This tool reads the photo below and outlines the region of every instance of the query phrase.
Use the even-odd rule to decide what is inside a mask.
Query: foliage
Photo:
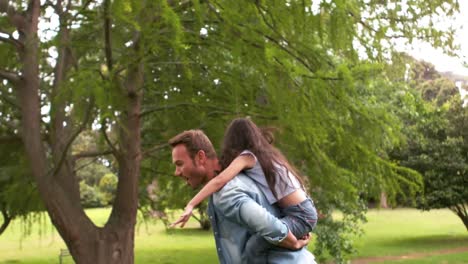
[[[101,207],[105,205],[106,205],[102,200],[102,196],[97,187],[92,187],[94,186],[87,185],[85,181],[81,181],[80,184],[80,200],[83,207],[88,208],[92,208]]]
[[[403,116],[407,126],[406,134],[408,138],[408,144],[393,153],[394,157],[400,161],[402,165],[409,167],[421,173],[424,179],[424,190],[420,194],[417,206],[424,210],[447,208],[451,209],[462,221],[468,230],[468,213],[466,207],[468,200],[468,193],[465,187],[468,182],[468,157],[467,132],[468,109],[462,106],[463,102],[453,81],[442,76],[434,70],[434,66],[424,62],[418,62],[413,60],[411,69],[413,73],[412,78],[408,83],[415,93],[413,97],[421,96],[425,101],[421,101],[417,104],[412,115]]]
[[[106,206],[111,204],[115,197],[115,193],[117,189],[117,184],[118,180],[117,176],[111,173],[108,173],[103,176],[100,180],[99,184],[99,188],[100,192],[101,192],[103,205],[107,205]]]
[[[111,205],[115,197],[117,186],[118,179],[116,175],[111,173],[108,173],[101,177],[98,185],[91,185],[86,182],[86,180],[82,180],[80,183],[80,196],[81,204],[86,208],[91,208],[102,207]]]
[[[466,207],[468,200],[468,191],[465,187],[468,183],[468,145],[466,132],[468,128],[468,109],[462,107],[462,103],[459,97],[454,97],[451,101],[447,102],[448,105],[442,109],[438,109],[436,114],[440,118],[437,123],[430,123],[422,132],[427,139],[426,144],[417,145],[412,150],[413,152],[417,151],[416,155],[408,162],[410,166],[416,167],[424,176],[425,185],[423,198],[418,207],[424,210],[443,208],[449,208],[460,218],[468,231],[468,211]]]
[[[422,13],[432,14],[425,17],[431,19],[436,6],[421,1],[406,10],[413,19],[398,17],[402,7],[398,2],[395,9],[389,9],[382,3],[374,0],[370,3],[337,1],[320,2],[318,9],[307,8],[311,2],[291,1],[286,4],[280,1],[259,1],[255,3],[239,1],[214,1],[207,4],[201,4],[204,21],[199,24],[200,15],[197,9],[183,13],[183,18],[193,23],[182,24],[191,34],[184,35],[189,65],[180,60],[182,70],[174,64],[155,63],[153,82],[147,83],[147,87],[164,87],[151,102],[146,101],[144,142],[163,142],[184,129],[202,128],[218,147],[225,126],[232,117],[249,115],[260,125],[275,126],[280,130],[277,143],[287,156],[307,176],[311,193],[319,209],[327,216],[337,209],[344,212],[350,220],[341,224],[329,219],[319,223],[317,231],[323,247],[319,253],[330,250],[337,259],[342,259],[342,254],[351,248],[346,234],[357,230],[353,224],[361,220],[365,211],[364,197],[376,197],[385,189],[392,200],[399,193],[409,190],[413,196],[421,185],[421,177],[413,171],[388,162],[385,152],[400,141],[400,125],[385,101],[399,92],[386,78],[381,62],[389,51],[383,43],[391,40],[390,31],[413,38],[432,36],[437,38],[447,33],[424,27],[418,21]],[[156,157],[143,161],[144,170],[143,177],[148,184],[156,177],[160,191],[158,208],[181,208],[193,193],[166,175],[172,171],[156,159],[163,157],[170,159],[168,150],[163,150]],[[362,47],[368,58],[363,60],[357,52]],[[450,13],[451,8],[439,6]],[[447,37],[447,48],[452,38]]]
[[[36,185],[31,180],[27,162],[25,159],[23,150],[19,142],[14,141],[2,144],[2,150],[0,154],[0,210],[2,214],[2,218],[3,222],[0,226],[0,235],[4,232],[12,219],[20,218],[26,221],[34,218],[34,213],[36,213],[43,210],[43,205],[38,196]]]

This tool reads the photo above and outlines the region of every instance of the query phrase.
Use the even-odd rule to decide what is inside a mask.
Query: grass
[[[431,264],[435,263],[444,264],[466,264],[468,261],[468,253],[463,253],[459,254],[454,254],[446,255],[432,256],[424,258],[415,259],[409,260],[387,261],[383,262],[382,264],[398,263],[403,264]]]
[[[454,214],[447,210],[436,210],[428,212],[422,212],[412,209],[399,209],[397,210],[372,210],[368,212],[368,223],[364,225],[365,235],[356,239],[356,245],[359,252],[351,257],[355,259],[371,257],[408,255],[416,253],[421,253],[425,254],[439,250],[463,247],[468,247],[468,233],[461,222]],[[189,222],[186,228],[167,230],[161,222],[151,221],[146,223],[138,223],[135,239],[135,257],[136,263],[161,263],[165,264],[178,263],[217,263],[217,257],[211,232],[198,230],[195,222]],[[19,221],[14,221],[5,233],[0,238],[0,264],[13,263],[43,264],[58,263],[59,250],[66,247],[63,242],[51,225],[46,217],[42,217],[41,223],[23,223]],[[468,257],[468,252],[442,255],[424,256],[417,259],[395,260],[382,263],[439,263],[450,264],[467,263]],[[109,213],[108,209],[93,209],[86,212],[99,226],[105,222]],[[32,232],[26,236],[22,235],[28,226]],[[67,258],[65,263],[72,263],[71,258]]]
[[[468,233],[461,221],[455,214],[448,210],[433,210],[429,212],[424,212],[412,209],[400,209],[396,210],[372,210],[367,213],[368,223],[364,225],[365,236],[356,240],[356,246],[359,252],[355,257],[385,256],[411,254],[416,252],[421,253],[429,253],[433,251],[460,247],[464,246],[468,247]]]
[[[441,254],[437,252],[449,249],[464,247],[468,248],[468,233],[461,221],[455,214],[448,210],[433,210],[429,212],[422,212],[418,210],[410,209],[400,209],[396,210],[372,210],[367,213],[368,222],[364,226],[365,235],[361,238],[357,238],[355,243],[358,253],[350,257],[354,259],[373,257],[394,256],[408,256],[408,259],[403,258],[400,260],[389,260],[380,263],[425,263],[456,264],[468,263],[468,252],[459,253]],[[421,255],[415,259],[410,259],[415,254]]]
[[[158,221],[149,221],[145,223],[141,222],[137,225],[135,239],[135,263],[162,263],[166,264],[177,263],[217,263],[217,257],[214,245],[214,241],[211,231],[203,231],[197,228],[197,224],[191,220],[184,229],[175,229],[167,231],[162,222]],[[0,238],[0,264],[11,264],[15,263],[34,264],[45,264],[58,263],[60,249],[66,248],[65,244],[50,223],[43,218],[41,223],[23,223],[19,221],[14,221],[7,230]],[[110,212],[108,209],[91,209],[86,212],[96,224],[102,226],[105,222]],[[27,236],[23,235],[28,226],[32,226],[31,231]],[[64,263],[73,263],[70,257],[66,257]]]

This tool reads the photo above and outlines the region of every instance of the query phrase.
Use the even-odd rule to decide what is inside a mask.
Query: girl
[[[307,196],[300,176],[278,149],[274,147],[268,139],[273,139],[262,134],[261,130],[248,118],[239,118],[232,121],[225,133],[222,154],[220,162],[223,171],[201,189],[197,195],[188,203],[182,216],[170,226],[181,224],[182,228],[190,217],[194,208],[203,200],[219,190],[229,181],[242,171],[255,181],[271,204],[277,203],[284,216],[281,220],[287,225],[292,233],[298,238],[304,237],[315,227],[317,220],[317,212],[311,199]],[[266,263],[266,250],[272,246],[259,236],[252,236],[247,243],[244,259],[251,263]]]

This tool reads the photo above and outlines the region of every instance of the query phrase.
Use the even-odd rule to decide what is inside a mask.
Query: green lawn
[[[364,227],[365,235],[356,241],[356,245],[359,251],[358,256],[373,256],[400,255],[415,252],[430,252],[443,249],[460,247],[464,246],[468,247],[468,233],[461,221],[455,214],[448,210],[433,210],[429,212],[424,212],[412,209],[400,209],[396,210],[372,210],[367,213],[368,222]]]
[[[366,234],[362,237],[356,239],[356,245],[359,253],[351,257],[354,259],[359,258],[381,256],[396,256],[420,252],[424,254],[443,249],[463,247],[468,247],[468,233],[458,218],[448,210],[437,210],[429,212],[422,212],[411,209],[399,209],[397,210],[371,210],[368,214],[368,222],[364,227]],[[186,228],[167,231],[161,222],[142,223],[137,227],[136,240],[136,263],[201,263],[205,264],[216,263],[217,259],[211,232],[206,232],[196,229],[196,222],[190,222]],[[65,248],[64,243],[51,226],[49,222],[45,219],[39,224],[22,223],[16,220],[0,238],[0,263],[41,263],[45,264],[58,263],[58,255],[61,248]],[[468,252],[434,256],[424,256],[420,258],[401,261],[392,260],[383,263],[468,263]],[[110,210],[104,209],[87,210],[89,215],[99,224],[104,223]],[[32,233],[25,237],[21,235],[27,226],[32,226]],[[65,263],[72,263],[69,258]]]

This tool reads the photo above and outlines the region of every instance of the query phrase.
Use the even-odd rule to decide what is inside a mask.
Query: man
[[[280,246],[268,252],[268,263],[315,263],[313,255],[303,247],[308,244],[308,240],[297,240],[288,229],[286,225],[278,219],[280,209],[269,204],[265,196],[252,179],[241,173],[228,183],[219,191],[212,196],[209,202],[208,211],[214,233],[218,257],[221,264],[246,263],[250,261],[242,258],[246,243],[251,236],[256,234],[261,236],[269,242]],[[168,142],[172,147],[172,156],[173,162],[176,167],[175,175],[184,179],[194,189],[207,183],[217,175],[220,169],[216,153],[208,137],[200,130],[189,130],[175,136]]]

